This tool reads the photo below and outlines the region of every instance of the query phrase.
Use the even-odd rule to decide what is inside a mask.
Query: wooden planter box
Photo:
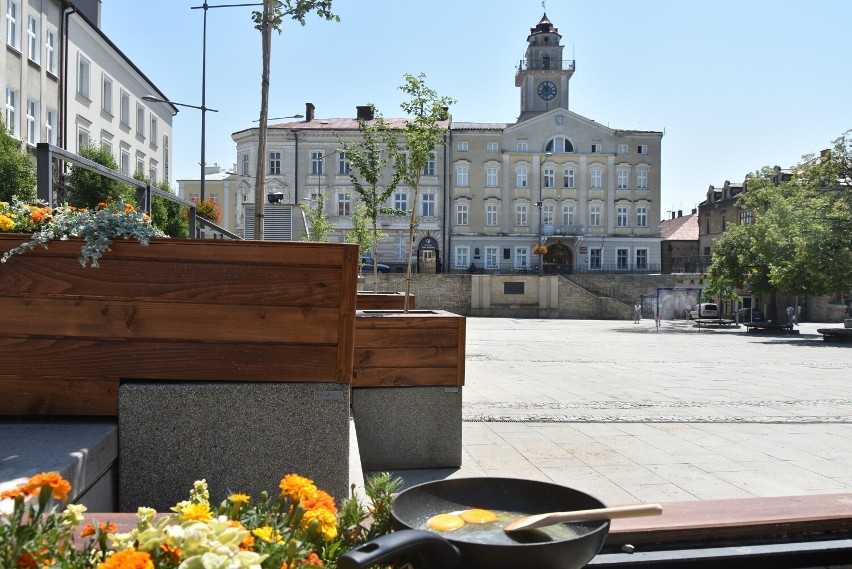
[[[384,292],[358,291],[356,301],[356,310],[404,310],[405,296],[405,292]],[[409,309],[413,311],[416,307],[416,302],[415,295],[411,294],[409,298]]]
[[[352,403],[353,414],[362,466],[366,470],[457,467],[461,465],[462,444],[462,389],[464,378],[466,319],[462,316],[439,310],[414,310],[406,314],[398,310],[359,311],[356,316]]]

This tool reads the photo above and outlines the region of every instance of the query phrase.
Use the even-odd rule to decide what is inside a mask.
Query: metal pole
[[[201,105],[201,117],[200,170],[201,175],[200,182],[200,202],[204,202],[205,198],[206,158],[205,148],[206,134],[206,37],[208,4],[205,0],[203,4],[203,31],[202,54],[202,82]]]

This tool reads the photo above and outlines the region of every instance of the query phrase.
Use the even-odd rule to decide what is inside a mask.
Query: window
[[[628,208],[621,206],[617,208],[617,227],[621,227],[623,228],[628,226]]]
[[[626,144],[619,144],[618,147],[618,154],[620,155],[624,155],[628,154],[629,150],[629,146]]]
[[[122,144],[120,150],[120,172],[126,176],[130,176],[130,155],[129,148]]]
[[[18,3],[13,0],[7,0],[6,29],[7,44],[15,49],[19,49],[18,26]]]
[[[461,152],[465,152],[468,151],[469,146],[467,141],[459,141],[457,145],[457,150]]]
[[[556,117],[555,115],[555,124],[559,126],[563,125],[564,123],[564,119],[565,117],[561,115],[557,115]],[[547,62],[549,66],[549,58],[547,58]]]
[[[455,246],[455,267],[460,269],[468,267],[470,263],[469,250],[469,246]]]
[[[589,269],[602,269],[602,248],[589,248]]]
[[[352,204],[351,195],[347,192],[337,192],[337,215],[342,216],[351,215],[351,210]]]
[[[90,98],[90,85],[91,65],[90,61],[81,54],[78,54],[77,93],[88,99]]]
[[[636,249],[636,258],[635,267],[638,269],[648,269],[648,249]]]
[[[130,98],[127,92],[121,91],[120,96],[120,122],[125,125],[129,128],[130,124]]]
[[[527,267],[529,263],[529,247],[515,247],[515,268]]]
[[[726,217],[727,216],[723,215],[721,217],[721,223],[722,231],[724,232],[726,229]]]
[[[544,185],[543,183],[544,188],[555,188],[555,168],[545,168],[543,171],[543,179]]]
[[[136,131],[138,136],[144,138],[145,134],[145,108],[141,104],[137,104],[136,109]]]
[[[241,173],[244,177],[249,175],[249,158],[250,158],[248,153],[243,153],[241,156]]]
[[[423,194],[421,197],[421,216],[426,217],[435,217],[435,194]]]
[[[83,149],[89,148],[90,144],[90,132],[87,126],[81,124],[77,124],[77,154],[80,154]]]
[[[156,184],[158,177],[158,162],[152,159],[149,164],[149,172],[148,176],[150,184]]]
[[[113,151],[113,138],[111,134],[105,131],[101,131],[101,147],[108,151],[110,155],[114,156]]]
[[[568,188],[575,188],[575,168],[564,168],[563,173],[563,187]]]
[[[602,179],[603,171],[598,168],[591,170],[591,189],[602,189]]]
[[[706,256],[710,256],[711,254],[711,247],[707,246],[705,247],[704,248],[704,255]]]
[[[28,51],[28,58],[35,63],[39,63],[40,53],[39,28],[39,23],[37,18],[31,15],[27,19]]]
[[[628,187],[629,171],[625,169],[619,169],[617,172],[617,189],[627,189]]]
[[[56,111],[48,109],[46,112],[45,120],[46,142],[52,145],[56,145],[57,140],[56,139],[57,135],[56,128],[56,118],[57,116]]]
[[[527,174],[527,167],[517,167],[516,170],[516,187],[527,187],[528,183]]]
[[[157,145],[158,133],[158,119],[152,114],[150,118],[149,130],[150,140],[152,145],[155,146]]]
[[[637,170],[637,189],[648,189],[648,170]]]
[[[564,137],[557,136],[546,143],[545,150],[546,152],[559,153],[570,153],[574,151],[573,146],[569,140]]]
[[[45,63],[47,71],[53,74],[56,74],[56,45],[55,34],[51,31],[46,31],[45,52]]]
[[[498,206],[495,204],[486,204],[486,226],[498,226]]]
[[[394,200],[394,209],[398,211],[408,211],[408,207],[407,200],[408,194],[404,192],[395,192],[393,200]]]
[[[487,167],[486,170],[486,187],[497,188],[499,181],[498,168],[494,167]]]
[[[465,226],[469,224],[469,205],[460,203],[456,205],[456,225]]]
[[[491,153],[495,153],[498,152],[498,143],[494,142],[488,142],[487,145],[487,152]]]
[[[311,151],[311,175],[324,175],[324,155],[323,151]]]
[[[396,237],[394,244],[395,252],[394,250],[395,259],[405,259],[408,254],[408,250],[407,235],[405,236],[400,235]]]
[[[602,151],[602,145],[599,143],[593,143],[591,146],[591,153],[601,153]]]
[[[617,248],[616,251],[616,268],[622,270],[627,269],[629,261],[629,250],[625,248]]]
[[[10,134],[15,137],[19,137],[19,129],[17,117],[17,108],[18,92],[7,86],[5,97],[5,115],[4,113],[5,124]]]
[[[597,227],[602,225],[602,206],[598,205],[594,205],[590,207],[589,220],[589,225]]]
[[[34,145],[39,142],[38,138],[39,136],[37,102],[28,99],[26,106],[26,142],[32,145]]]
[[[637,149],[637,153],[647,155],[648,153],[648,145],[638,145]]]
[[[422,171],[422,176],[436,176],[435,163],[436,157],[435,153],[430,153],[428,160]]]
[[[468,166],[458,166],[456,169],[456,187],[469,187],[469,170]]]
[[[637,207],[637,227],[648,227],[648,218],[647,207]]]
[[[516,204],[515,211],[515,225],[519,227],[526,227],[528,224],[528,205],[524,203],[525,204]]]
[[[338,152],[338,175],[349,175],[351,170],[350,169],[350,164],[346,152]]]
[[[267,175],[281,175],[282,159],[282,151],[270,151],[268,154],[269,161],[268,162],[268,168]]]
[[[525,153],[528,152],[528,143],[526,142],[517,142],[516,147],[516,151]]]
[[[485,269],[498,269],[498,248],[496,247],[490,246],[485,248]]]
[[[575,209],[573,205],[563,204],[562,213],[562,222],[564,226],[569,227],[575,225]]]
[[[111,79],[105,75],[102,77],[102,86],[101,99],[102,109],[106,114],[112,115],[113,109],[112,92],[113,94],[113,83]]]
[[[145,167],[145,163],[144,156],[138,153],[137,152],[136,161],[136,168],[135,173],[140,173],[144,174]]]
[[[552,226],[554,225],[555,217],[555,206],[552,204],[544,204],[542,210],[542,221],[543,225]]]
[[[751,224],[753,220],[753,211],[742,211],[739,213],[740,225],[746,225]]]

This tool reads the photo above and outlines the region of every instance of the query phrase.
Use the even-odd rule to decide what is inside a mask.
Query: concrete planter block
[[[288,473],[296,473],[313,479],[317,486],[340,500],[349,494],[349,385],[336,383],[196,382],[123,382],[119,390],[119,507],[121,511],[135,511],[140,505],[166,511],[180,500],[186,500],[194,480],[207,479],[212,502],[217,503],[230,492],[239,491],[256,497],[264,490],[275,493],[281,478]]]
[[[462,387],[374,387],[352,388],[352,408],[361,462],[364,470],[381,470],[460,467],[462,458]]]
[[[852,318],[847,318],[845,319],[844,320],[844,328],[852,328]]]

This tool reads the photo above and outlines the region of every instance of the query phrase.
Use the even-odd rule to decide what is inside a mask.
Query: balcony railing
[[[524,59],[519,61],[518,71],[533,70],[575,70],[575,60],[528,60]]]

